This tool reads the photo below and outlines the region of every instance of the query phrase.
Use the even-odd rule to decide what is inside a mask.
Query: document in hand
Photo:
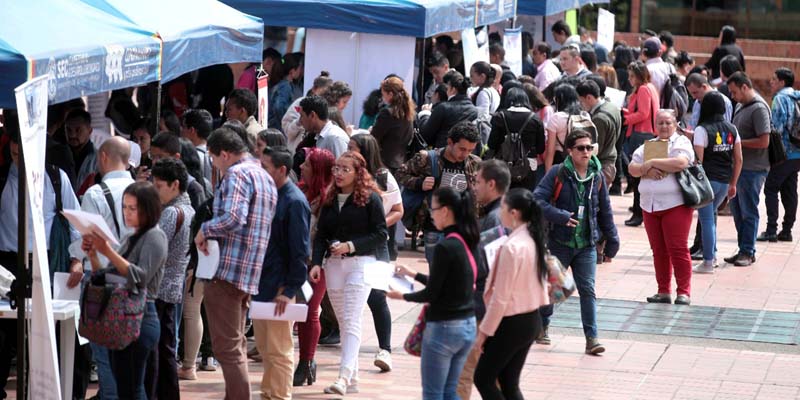
[[[391,278],[394,274],[394,266],[389,263],[381,261],[377,261],[364,266],[364,280],[367,285],[374,289],[385,291],[388,291]]]
[[[648,161],[654,159],[660,159],[668,157],[668,148],[669,142],[666,140],[662,140],[655,139],[644,142],[644,161]]]
[[[403,294],[410,293],[414,291],[414,282],[412,279],[405,276],[397,275],[393,275],[390,280],[389,285],[390,289],[398,291]]]
[[[119,243],[101,215],[95,214],[79,210],[66,210],[66,209],[61,212],[70,223],[82,236],[96,234],[108,241],[110,245],[118,246]]]
[[[284,313],[279,316],[275,316],[275,303],[271,302],[263,302],[251,301],[250,318],[254,320],[268,320],[291,321],[305,322],[307,318],[308,306],[305,304],[287,304]]]
[[[81,290],[81,286],[80,284],[71,289],[66,286],[70,275],[69,273],[55,272],[53,282],[53,291],[54,289],[53,298],[55,300],[68,300],[75,301],[80,300]]]
[[[210,280],[214,278],[220,261],[220,250],[218,241],[214,240],[208,240],[207,243],[208,256],[198,249],[198,262],[196,276],[201,279],[205,279]]]
[[[401,193],[398,189],[394,191],[388,192],[382,194],[382,201],[384,209],[384,213],[386,216],[394,205],[402,202]]]

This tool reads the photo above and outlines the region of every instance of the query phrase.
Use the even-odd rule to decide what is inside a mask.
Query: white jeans
[[[364,266],[375,262],[375,257],[368,256],[345,257],[330,257],[325,264],[326,283],[329,298],[336,314],[340,329],[342,351],[339,376],[347,381],[348,385],[356,385],[358,380],[358,359],[361,341],[362,316],[370,291],[370,286],[364,282]]]

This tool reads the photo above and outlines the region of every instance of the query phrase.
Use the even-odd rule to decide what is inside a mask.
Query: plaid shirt
[[[795,91],[792,87],[787,87],[780,90],[773,98],[772,106],[771,119],[775,129],[782,134],[784,147],[786,150],[788,159],[800,159],[800,148],[793,146],[789,140],[789,136],[793,127],[795,118],[795,102],[800,99],[800,91]]]
[[[250,294],[257,294],[261,271],[267,249],[272,221],[277,203],[277,191],[273,180],[261,166],[257,159],[248,156],[229,167],[216,191],[213,207],[214,218],[204,223],[201,229],[207,240],[218,240],[220,247],[220,260],[215,278],[231,283],[239,289]]]

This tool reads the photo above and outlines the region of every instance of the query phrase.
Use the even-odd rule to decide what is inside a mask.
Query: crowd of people
[[[621,247],[611,205],[613,197],[633,192],[629,227],[644,226],[652,251],[657,291],[648,301],[690,305],[692,274],[716,272],[716,215],[728,205],[737,229],[738,251],[723,261],[743,268],[755,262],[757,241],[791,241],[797,206],[797,174],[800,167],[798,93],[791,70],[779,67],[770,79],[772,106],[755,89],[731,26],[722,28],[719,46],[705,65],[696,64],[686,51],[676,51],[671,33],[647,31],[636,46],[620,42],[608,49],[559,20],[551,29],[559,50],[524,35],[522,76],[509,71],[498,36],[490,35],[490,61],[464,67],[462,54],[448,35],[428,42],[424,92],[417,97],[397,75],[388,75],[366,100],[357,126],[346,124],[341,114],[354,94],[349,85],[321,72],[303,96],[304,54],[264,50],[261,68],[270,74],[269,114],[257,122],[256,64],[209,67],[166,84],[158,124],[146,117],[154,102],[146,89],[114,91],[105,113],[116,130],[109,138],[92,131],[92,118],[80,99],[49,107],[44,206],[52,272],[69,272],[69,288],[101,275],[119,275],[126,290],[147,292],[139,338],[120,351],[76,342],[74,398],[83,399],[92,374],[97,374],[99,399],[179,399],[179,380],[198,380],[197,370],[223,370],[226,399],[250,399],[249,357],[265,366],[259,389],[263,399],[290,399],[293,387],[316,384],[318,344],[342,344],[338,378],[320,389],[339,396],[358,392],[363,311],[370,309],[380,347],[373,364],[383,372],[392,371],[392,317],[387,301],[425,303],[420,365],[423,399],[469,398],[474,385],[483,399],[522,399],[518,381],[532,343],[550,345],[549,324],[555,310],[548,297],[547,253],[572,271],[579,295],[586,354],[601,355],[606,349],[599,339],[595,287],[597,263],[611,263]],[[13,110],[5,110],[0,168],[1,191],[0,263],[16,274],[19,129]],[[366,271],[378,262],[395,262],[408,237],[423,240],[428,274],[397,264],[394,272],[420,282],[424,287],[411,293],[374,289]],[[676,176],[693,164],[702,165],[713,189],[713,202],[698,209],[694,246],[688,244],[695,209],[686,205]],[[120,245],[113,246],[99,235],[83,236],[61,220],[61,209],[79,209],[102,216]],[[309,315],[302,322],[249,318],[251,301],[274,303],[277,317],[292,303],[306,303]],[[0,320],[0,384],[5,386],[14,354],[16,326]],[[219,247],[219,265],[211,280],[196,277],[198,261],[214,241]],[[767,209],[766,230],[760,234],[758,204],[763,187]],[[625,102],[617,104],[606,94],[610,88],[625,92]],[[786,161],[771,159],[771,146],[782,146]],[[485,248],[499,236],[506,237],[495,254]],[[649,142],[664,142],[664,153],[646,151]],[[783,230],[778,231],[779,193],[784,206]],[[769,143],[773,130],[782,140]],[[300,345],[295,361],[294,335]]]

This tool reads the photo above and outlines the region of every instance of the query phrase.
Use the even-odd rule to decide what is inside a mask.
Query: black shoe
[[[744,267],[751,266],[756,261],[755,257],[747,254],[741,253],[739,253],[736,258],[733,262],[733,265],[737,267]]]
[[[640,215],[633,215],[631,218],[623,222],[627,226],[633,227],[637,227],[640,226],[643,222],[643,217]]]
[[[786,230],[782,230],[777,236],[777,240],[779,241],[786,242],[790,242],[794,241],[792,236],[791,231]]]
[[[691,259],[696,261],[697,260],[703,260],[703,249],[701,248],[698,249],[690,253],[691,255]]]
[[[628,209],[629,212],[633,213],[635,209],[634,208],[633,206],[629,206]]]
[[[678,295],[675,300],[673,304],[680,305],[690,305],[691,303],[690,297],[687,295]]]
[[[774,233],[769,233],[765,231],[766,232],[763,232],[758,236],[756,240],[759,241],[763,242],[768,241],[773,243],[778,241],[777,235]]]
[[[633,192],[634,191],[633,186],[629,185],[628,185],[624,191],[624,194],[628,194]]]
[[[732,256],[723,258],[724,261],[729,264],[733,264],[738,257],[739,255],[738,251],[736,254],[735,252]]]
[[[647,302],[650,303],[658,303],[671,304],[672,302],[670,294],[666,294],[658,293],[654,295],[646,298]]]
[[[318,342],[319,345],[335,345],[340,343],[340,334],[338,330],[334,330],[324,337],[321,337]]]
[[[620,196],[622,195],[622,191],[620,186],[616,185],[612,185],[609,189],[609,195],[616,196]]]
[[[316,375],[316,364],[313,360],[309,361],[301,360],[298,365],[294,373],[293,380],[293,386],[302,386],[307,383],[308,385],[312,385],[315,381]]]

